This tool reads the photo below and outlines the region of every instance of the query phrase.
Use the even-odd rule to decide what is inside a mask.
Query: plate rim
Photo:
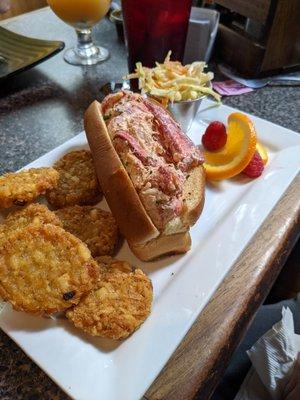
[[[33,163],[38,162],[41,158],[48,156],[53,152],[58,151],[58,149],[60,149],[66,147],[66,151],[68,149],[67,144],[72,143],[72,140],[76,141],[77,136],[76,136],[59,146],[54,149],[41,157],[40,156],[37,160],[33,161]],[[65,390],[65,388],[63,388],[60,383],[58,383],[56,379],[55,379],[47,372],[46,372],[51,378],[53,380],[61,387]],[[240,256],[247,246],[250,242],[250,240],[249,240],[244,248],[237,256],[237,257]],[[270,122],[254,116],[254,117],[266,122],[272,125],[276,125]],[[262,222],[261,224],[259,224],[255,232],[256,235],[257,230],[262,226]],[[212,297],[214,295],[211,295],[202,309],[202,311],[204,307]],[[193,325],[194,321],[188,328],[187,331],[189,331]],[[288,187],[290,186],[293,180],[292,179],[289,183]],[[73,395],[71,393],[67,391],[68,395],[71,396]],[[223,106],[227,108],[232,109],[231,107],[225,106]],[[295,132],[288,130],[290,133],[295,133]],[[281,196],[285,193],[286,189],[285,191],[281,193]],[[225,276],[229,273],[230,269],[229,269]],[[31,165],[32,163],[31,163],[26,166],[26,167]],[[174,352],[176,348],[174,348],[173,351]],[[276,201],[276,205],[278,202],[279,201]],[[264,219],[265,221],[265,218],[268,216],[265,216]],[[171,353],[168,358],[172,355]],[[232,267],[234,263],[230,266]],[[25,350],[26,354],[29,354],[26,352]],[[81,134],[78,135],[82,135],[82,132]],[[224,279],[223,277],[222,281]],[[200,315],[199,313],[198,317]],[[13,340],[15,339],[13,338],[12,338]],[[29,356],[30,358],[32,357],[30,356]],[[160,372],[159,370],[158,374]],[[181,344],[181,339],[180,342]]]

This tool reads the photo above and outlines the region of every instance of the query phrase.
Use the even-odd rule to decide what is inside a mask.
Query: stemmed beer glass
[[[65,22],[75,28],[78,39],[77,45],[73,48],[67,49],[64,55],[64,60],[73,65],[91,65],[96,64],[105,60],[109,57],[109,53],[107,49],[95,45],[92,38],[92,27],[105,16],[109,9],[111,0],[48,0],[48,4],[57,16]]]

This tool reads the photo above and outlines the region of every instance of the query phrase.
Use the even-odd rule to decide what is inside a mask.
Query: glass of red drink
[[[128,62],[129,72],[133,72],[135,68],[135,64],[140,61],[144,66],[153,67],[156,61],[162,63],[170,49],[172,52],[171,59],[183,62],[184,51],[187,31],[192,2],[192,0],[122,0],[122,6],[128,52]]]

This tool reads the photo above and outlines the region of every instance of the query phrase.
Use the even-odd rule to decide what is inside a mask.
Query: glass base
[[[79,66],[94,65],[102,62],[108,59],[110,55],[108,50],[102,47],[98,46],[93,46],[93,50],[92,54],[88,56],[86,55],[80,55],[78,52],[76,47],[69,49],[66,50],[64,54],[64,60],[70,64]]]

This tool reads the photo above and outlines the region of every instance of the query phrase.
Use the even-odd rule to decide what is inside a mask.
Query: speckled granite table
[[[64,63],[61,53],[37,67],[0,85],[0,173],[11,170],[16,170],[67,140],[82,130],[82,116],[85,109],[92,100],[99,97],[99,88],[108,81],[119,80],[127,71],[125,47],[118,40],[113,26],[108,20],[104,20],[95,28],[95,40],[110,50],[111,54],[109,61],[94,67],[74,67]],[[0,332],[0,400],[68,400],[67,396],[36,366],[25,355],[6,335]],[[224,99],[224,103],[256,115],[297,131],[300,126],[299,103],[299,87],[277,84],[248,94]],[[61,22],[46,8],[37,12],[26,14],[1,24],[19,33],[40,38],[64,40],[67,47],[76,41],[75,34],[71,28]]]

